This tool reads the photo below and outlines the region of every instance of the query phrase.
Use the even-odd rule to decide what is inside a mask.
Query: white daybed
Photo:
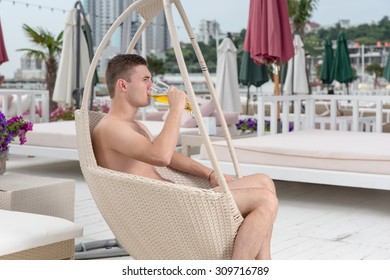
[[[29,156],[40,156],[54,158],[73,160],[79,160],[76,139],[76,134],[75,121],[58,121],[60,122],[40,123],[34,124],[33,131],[27,133],[27,142],[22,145],[16,143],[10,145],[10,154],[24,155]],[[163,128],[164,122],[160,121],[141,121],[151,132],[153,137],[157,136]],[[180,134],[187,133],[191,133],[193,134],[198,132],[198,127],[194,128],[180,128]],[[178,146],[180,143],[181,137],[180,136]]]
[[[259,136],[251,138],[234,139],[233,142],[242,174],[264,173],[276,180],[292,181],[356,187],[370,188],[390,190],[390,133],[381,133],[382,122],[381,103],[390,98],[386,96],[370,96],[377,105],[378,113],[371,127],[378,133],[372,132],[322,130],[314,129],[316,118],[312,113],[316,100],[325,99],[330,100],[332,104],[336,105],[335,101],[350,100],[351,104],[358,105],[359,101],[369,97],[343,96],[287,96],[277,97],[273,96],[259,98]],[[288,132],[285,127],[283,133],[276,134],[276,103],[279,99],[283,103],[280,107],[289,106],[288,102],[293,102],[297,112],[300,112],[302,101],[305,101],[307,114],[303,116],[299,114],[292,116],[281,115],[281,120],[294,122],[296,132]],[[225,141],[212,142],[214,149],[224,172],[234,174],[234,170]],[[260,125],[265,119],[262,107],[265,102],[275,102],[271,109],[271,132],[264,132],[264,126]],[[359,130],[359,115],[358,108],[353,107],[351,130]],[[210,165],[204,147],[202,147],[201,154],[193,158],[204,164]],[[330,127],[337,128],[336,109],[331,107],[331,114]]]
[[[39,214],[6,210],[0,209],[0,217],[2,228],[0,232],[0,260],[43,260],[66,259],[74,259],[74,239],[83,235],[83,228],[69,220],[57,217]]]
[[[372,133],[319,130],[306,130],[283,134],[277,134],[232,140],[236,151],[241,170],[244,175],[255,173],[265,173],[274,179],[279,180],[336,185],[383,189],[390,189],[390,133],[376,134]],[[214,150],[224,171],[232,174],[234,170],[230,160],[229,153],[225,141],[213,142]],[[200,156],[198,160],[209,166],[207,154],[202,147]]]
[[[27,141],[24,145],[12,144],[9,153],[14,154],[32,156],[39,156],[64,159],[75,160],[79,160],[76,139],[76,134],[75,121],[58,121],[60,122],[40,123],[35,123],[33,127],[33,131],[27,133]],[[140,120],[150,131],[154,139],[160,133],[163,128],[167,112],[147,112],[148,120]],[[186,134],[198,134],[199,130],[194,119],[188,114],[183,114],[181,122],[180,133],[177,146],[181,146],[181,135]],[[200,106],[202,115],[206,117],[215,117],[215,109],[213,101],[201,98],[197,98],[198,105]],[[224,116],[226,121],[229,126],[228,128],[231,134],[237,134],[237,129],[235,124],[238,122],[238,114],[234,112],[224,112]],[[216,120],[217,132],[223,130],[220,126],[220,122]],[[136,117],[141,119],[141,111]]]

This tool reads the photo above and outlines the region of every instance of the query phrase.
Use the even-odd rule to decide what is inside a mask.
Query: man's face
[[[127,99],[133,106],[138,107],[144,107],[150,105],[150,94],[152,82],[151,74],[147,67],[143,65],[138,65],[140,66],[135,67],[134,72],[131,76],[131,81],[127,83],[128,88],[127,89]]]

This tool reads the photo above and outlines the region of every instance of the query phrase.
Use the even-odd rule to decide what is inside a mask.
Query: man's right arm
[[[101,139],[105,139],[107,146],[111,149],[127,156],[133,159],[157,166],[165,166],[169,165],[176,150],[177,141],[178,141],[181,116],[184,110],[186,99],[185,93],[172,87],[168,95],[171,109],[165,122],[163,129],[159,135],[151,142],[138,132],[136,128],[127,122],[107,119],[107,124],[104,130],[104,135],[100,135]]]
[[[170,109],[163,128],[160,134],[154,139],[153,144],[163,148],[164,152],[165,152],[164,157],[166,161],[166,165],[169,165],[175,151],[179,136],[180,128],[181,117],[184,110],[185,105],[186,101],[186,94],[174,87],[171,87],[168,93],[168,97]]]

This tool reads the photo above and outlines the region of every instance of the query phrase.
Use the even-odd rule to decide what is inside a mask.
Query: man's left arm
[[[175,151],[170,164],[168,165],[173,168],[180,171],[201,177],[209,179],[213,187],[218,186],[216,175],[211,168],[205,166],[185,155]],[[226,181],[229,182],[233,180],[233,177],[230,175],[224,174]]]
[[[209,178],[209,176],[213,170],[213,169],[210,168],[203,165],[187,156],[176,151],[175,151],[173,155],[170,164],[168,165],[174,169],[200,177]]]

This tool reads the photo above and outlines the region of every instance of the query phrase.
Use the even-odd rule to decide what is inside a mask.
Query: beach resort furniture
[[[0,259],[74,259],[74,238],[82,236],[83,231],[82,227],[74,223],[75,181],[68,179],[45,177],[10,173],[6,173],[1,176],[0,193]]]
[[[35,123],[32,131],[28,133],[27,142],[23,145],[19,145],[19,143],[11,144],[10,154],[32,156],[40,156],[47,157],[70,160],[78,160],[78,154],[76,140],[76,134],[75,121],[57,121],[55,122]],[[163,128],[167,112],[147,112],[148,120],[140,120],[151,132],[153,137],[157,136]],[[216,130],[219,136],[223,134],[222,127],[214,107],[213,101],[202,98],[197,98],[197,101],[200,106],[202,117],[211,117],[216,118]],[[195,120],[188,113],[183,114],[180,130],[180,136],[177,145],[180,148],[182,135],[191,134],[189,135],[200,134]],[[234,112],[223,112],[223,115],[228,127],[229,132],[233,135],[238,135],[236,124],[238,121],[238,113]],[[141,112],[138,112],[138,119],[141,119]]]
[[[389,96],[321,96],[311,95],[303,96],[295,95],[293,96],[274,96],[260,97],[258,102],[258,137],[243,139],[234,139],[233,142],[243,174],[264,173],[277,180],[344,186],[381,189],[390,190],[390,133],[382,133],[382,127],[384,123],[382,111],[384,101],[389,103]],[[327,117],[328,129],[319,130],[315,128],[319,121],[314,112],[317,100],[329,100],[331,104],[330,117]],[[228,151],[227,145],[222,141],[215,141],[213,146],[223,170],[228,173],[234,172],[233,165],[226,155]],[[336,101],[348,103],[352,105],[349,127],[344,131],[336,130],[345,127],[338,125],[338,119],[336,111]],[[374,102],[375,116],[370,116],[370,132],[359,131],[359,125],[367,120],[361,116],[358,103],[368,101]],[[288,111],[289,102],[293,104],[295,114],[281,114],[280,118],[282,126],[281,133],[277,133],[278,129],[278,123],[276,113],[276,102],[280,102],[284,112]],[[265,131],[265,120],[263,105],[271,101],[270,131]],[[202,163],[210,165],[208,156],[203,147],[199,156],[193,157]],[[305,115],[301,114],[302,101],[305,101]],[[294,130],[289,132],[290,125],[283,126],[283,124],[292,122]]]
[[[185,154],[185,155],[189,156],[196,153],[199,149],[203,143],[203,139],[201,135],[197,134],[184,134],[180,137],[182,138],[181,143],[181,153]],[[235,135],[232,135],[232,139],[245,138],[249,137],[253,137],[257,134],[251,133],[239,133]],[[223,135],[217,133],[216,135],[210,135],[210,139],[211,141],[215,141],[224,140],[225,139]]]
[[[0,193],[0,209],[26,212],[54,216],[72,221],[74,220],[75,186],[75,181],[70,179],[56,178],[51,177],[35,176],[7,172],[1,176]]]
[[[79,156],[77,148],[76,137],[76,132],[75,121],[59,121],[55,122],[34,124],[33,130],[28,133],[28,140],[24,145],[20,145],[17,143],[11,145],[10,152],[11,154],[31,156],[38,156],[62,159],[71,160],[78,160]],[[149,128],[153,136],[155,136],[159,134],[163,127],[164,123],[163,121],[140,121]],[[197,133],[198,129],[196,128],[181,128],[179,133]]]
[[[4,210],[0,209],[0,219],[1,223],[0,236],[0,260],[15,260],[32,259],[30,260],[70,259],[74,259],[74,239],[81,236],[83,231],[82,227],[66,219],[50,216],[24,212]]]
[[[76,140],[76,132],[75,121],[56,121],[58,122],[42,123],[35,123],[32,131],[28,132],[27,142],[22,145],[15,143],[10,145],[10,154],[18,155],[46,157],[53,158],[71,160],[78,160],[79,158]],[[139,121],[142,123],[151,131],[153,137],[155,137],[162,131],[165,122],[161,120],[159,121]],[[226,119],[230,121],[229,131],[234,135],[238,133],[235,125],[239,115],[226,112]],[[180,135],[189,134],[199,134],[199,129],[196,127],[180,127]],[[220,133],[222,127],[218,126],[216,130]],[[181,137],[179,137],[178,146],[181,146]]]
[[[56,121],[58,122],[42,123],[34,123],[33,130],[28,132],[27,142],[25,144],[21,145],[17,142],[10,145],[10,154],[13,155],[38,156],[70,160],[78,160],[78,154],[75,133],[75,121]]]
[[[81,109],[76,111],[76,128],[80,162],[83,174],[100,211],[120,244],[136,259],[230,259],[236,233],[243,219],[232,196],[217,162],[212,160],[216,175],[221,186],[220,191],[211,190],[207,179],[186,175],[168,168],[156,168],[161,176],[170,181],[162,181],[111,170],[98,166],[93,151],[91,139],[91,132],[101,118],[101,114],[88,111],[88,94],[84,94]],[[126,9],[111,26],[96,51],[88,73],[84,93],[89,93],[94,71],[105,47],[115,31],[132,12],[138,12],[145,20],[133,37],[127,52],[130,53],[146,27],[158,13],[164,10],[171,35],[172,41],[179,66],[200,133],[204,139],[211,155],[213,155],[212,146],[201,115],[183,58],[172,17],[171,4],[176,5],[185,25],[204,74],[209,89],[214,101],[218,99],[198,44],[179,0],[142,0],[135,2]],[[216,102],[216,108],[225,136],[231,141],[227,125],[220,106]]]
[[[77,121],[77,132],[81,167],[85,178],[94,199],[101,213],[120,244],[124,247],[133,258],[140,259],[230,259],[234,237],[242,218],[230,194],[211,190],[208,180],[194,176],[185,176],[172,170],[160,167],[158,171],[162,177],[170,180],[176,183],[161,181],[106,169],[97,165],[93,152],[90,134],[102,116],[95,112],[89,112],[89,117],[82,116],[83,109],[78,112]],[[89,124],[91,128],[85,127]]]

